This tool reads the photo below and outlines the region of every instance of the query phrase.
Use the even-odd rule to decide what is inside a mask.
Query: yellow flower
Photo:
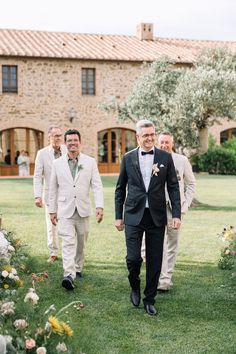
[[[58,320],[55,316],[50,316],[48,319],[49,325],[50,323],[51,329],[52,331],[61,335],[62,333],[63,335],[63,331],[64,331],[61,325]]]
[[[10,288],[9,287],[9,285],[8,284],[4,284],[3,288],[6,289]]]
[[[71,327],[67,324],[65,322],[61,322],[61,325],[63,329],[65,334],[70,337],[71,336],[73,336],[73,331]]]
[[[10,265],[7,265],[3,266],[3,269],[9,272],[10,273],[12,269],[12,266]]]

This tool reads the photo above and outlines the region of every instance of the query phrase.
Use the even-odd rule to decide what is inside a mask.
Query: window
[[[95,95],[95,69],[87,68],[82,68],[82,95]]]
[[[3,94],[5,92],[17,93],[17,66],[3,65],[2,68],[2,90]]]

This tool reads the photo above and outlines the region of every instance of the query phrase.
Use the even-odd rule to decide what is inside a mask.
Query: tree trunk
[[[205,154],[203,153],[207,152],[208,148],[208,129],[209,128],[205,127],[199,130],[199,146],[198,150],[199,154]]]

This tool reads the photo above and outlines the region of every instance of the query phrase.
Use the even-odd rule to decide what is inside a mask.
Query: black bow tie
[[[153,152],[155,151],[151,150],[147,152],[145,151],[141,151],[141,155],[147,155],[148,154],[152,155],[155,153]]]

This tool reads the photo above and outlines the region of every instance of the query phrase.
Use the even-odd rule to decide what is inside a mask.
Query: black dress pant
[[[144,292],[144,298],[143,300],[144,304],[154,304],[162,264],[163,246],[165,226],[157,227],[154,223],[150,213],[149,208],[146,208],[142,219],[139,225],[135,226],[129,225],[125,225],[125,229],[127,253],[126,261],[129,273],[128,278],[132,289],[139,290],[140,288],[140,271],[142,263],[141,252],[142,237],[145,231],[146,255],[146,286]]]

